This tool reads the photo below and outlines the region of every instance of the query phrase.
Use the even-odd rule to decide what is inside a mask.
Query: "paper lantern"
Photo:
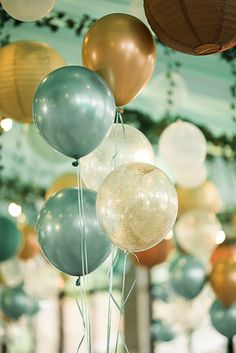
[[[211,182],[208,181],[199,187],[193,189],[189,189],[178,186],[176,188],[178,196],[179,204],[179,215],[191,209],[196,208],[206,209],[215,213],[218,213],[221,208],[221,199],[218,191],[215,185]]]
[[[187,54],[196,55],[207,55],[226,50],[232,47],[236,44],[236,8],[233,0],[207,0],[197,0],[180,1],[172,0],[144,0],[144,5],[146,16],[151,27],[161,42],[173,49]]]
[[[145,251],[135,253],[136,257],[137,255],[137,260],[135,256],[131,256],[132,260],[134,260],[136,264],[144,266],[148,268],[151,268],[166,261],[167,258],[172,248],[172,244],[171,240],[163,240],[158,244],[150,249]]]
[[[65,61],[59,53],[44,43],[29,41],[19,41],[8,45],[1,49],[0,50],[0,113],[5,116],[20,122],[31,122],[32,114],[32,101],[37,87],[43,78],[50,72],[60,67],[65,65]]]

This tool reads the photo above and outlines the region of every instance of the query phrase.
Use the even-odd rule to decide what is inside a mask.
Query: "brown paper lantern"
[[[144,0],[144,5],[146,16],[151,27],[161,42],[171,48],[184,53],[194,55],[207,55],[226,50],[232,47],[236,44],[236,7],[233,0],[187,0],[183,1],[175,0]]]
[[[0,49],[0,114],[20,122],[32,122],[32,102],[37,87],[43,78],[50,72],[65,65],[65,62],[62,56],[56,51],[43,43],[28,41],[19,41],[8,45]]]
[[[139,265],[141,265],[150,269],[156,265],[160,264],[166,261],[167,258],[172,248],[172,244],[171,240],[164,240],[152,248],[149,249],[145,251],[135,253],[136,257],[137,255],[137,260],[134,255],[131,257],[134,262]]]
[[[180,215],[187,211],[191,209],[197,208],[206,209],[212,212],[217,213],[221,210],[221,199],[218,191],[214,183],[207,181],[199,187],[192,189],[187,189],[177,186],[176,189],[178,197],[179,205],[179,209],[178,211]]]

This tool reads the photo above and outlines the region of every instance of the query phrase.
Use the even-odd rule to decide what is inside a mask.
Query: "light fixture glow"
[[[216,237],[216,244],[218,245],[223,243],[226,238],[226,235],[224,231],[222,230],[221,230],[217,232]]]
[[[8,207],[8,211],[11,216],[16,218],[20,216],[22,212],[22,207],[19,205],[15,203],[10,203]]]
[[[1,120],[0,124],[3,130],[6,132],[12,129],[12,125],[13,125],[12,119],[8,118],[4,118],[6,119]]]

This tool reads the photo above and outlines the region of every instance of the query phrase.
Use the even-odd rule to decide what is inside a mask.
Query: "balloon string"
[[[78,162],[77,175],[78,197],[79,216],[81,237],[80,238],[82,266],[81,294],[82,298],[81,297],[82,308],[84,316],[85,326],[85,335],[87,347],[87,353],[91,353],[91,339],[90,322],[88,306],[86,293],[87,293],[88,282],[87,281],[88,267],[87,248],[85,228],[84,219],[84,202],[83,195],[82,180],[80,164]]]
[[[81,307],[77,297],[76,298],[76,303],[80,313],[83,325],[83,335],[81,339],[76,352],[79,353],[81,347],[85,338],[85,320],[83,307],[82,309]],[[81,304],[82,306],[82,291],[80,286],[79,289],[80,287],[80,292]]]
[[[121,113],[118,109],[118,120],[120,120],[120,122],[122,125],[124,139],[126,140],[126,136],[125,127],[123,120],[123,118]]]
[[[115,248],[114,250],[114,245],[112,245],[111,260],[111,264],[110,268],[108,272],[109,278],[109,294],[108,305],[107,324],[107,340],[106,349],[106,353],[109,353],[110,349],[110,343],[111,331],[112,313],[111,303],[112,299],[113,283],[113,268],[114,256]]]

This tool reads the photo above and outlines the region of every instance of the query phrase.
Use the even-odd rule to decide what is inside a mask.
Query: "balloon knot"
[[[76,286],[79,287],[81,283],[80,278],[80,276],[76,281]]]
[[[79,163],[78,159],[77,161],[76,159],[72,164],[73,167],[78,167]]]
[[[123,107],[117,107],[118,112],[121,114],[123,114],[124,110]]]

